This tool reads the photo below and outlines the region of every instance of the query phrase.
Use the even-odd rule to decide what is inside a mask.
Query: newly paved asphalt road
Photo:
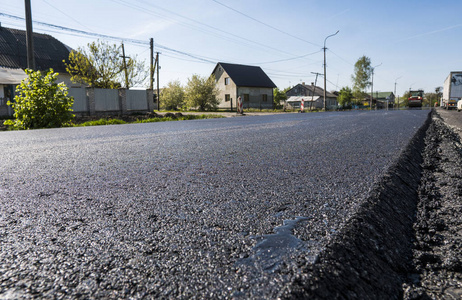
[[[313,259],[329,238],[356,209],[427,118],[428,110],[410,111],[340,112],[227,118],[223,119],[10,132],[0,132],[0,298],[50,298],[54,297],[83,298],[191,298],[244,297],[275,298],[299,269],[299,265]]]

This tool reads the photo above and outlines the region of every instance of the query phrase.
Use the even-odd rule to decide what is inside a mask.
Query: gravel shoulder
[[[413,250],[413,264],[414,271],[409,274],[408,282],[404,284],[404,299],[462,299],[462,245],[462,146],[460,142],[462,123],[458,112],[439,109],[433,116],[433,120],[426,137],[426,147],[424,153],[423,174],[419,190],[419,200],[416,218],[414,225],[415,235]]]

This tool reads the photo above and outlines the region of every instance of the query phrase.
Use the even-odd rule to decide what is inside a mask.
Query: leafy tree
[[[435,92],[437,96],[436,102],[437,102],[439,106],[440,102],[441,97],[442,99],[443,92],[442,94],[443,87],[440,86],[435,88]],[[434,104],[434,102],[432,106],[433,108]]]
[[[177,81],[172,81],[168,83],[167,87],[163,89],[161,105],[163,109],[172,110],[177,110],[177,109],[182,107],[184,103],[185,97],[185,93],[183,88],[179,80],[175,80]]]
[[[92,87],[99,88],[106,88],[113,89],[120,88],[125,81],[125,76],[123,59],[121,51],[121,46],[114,45],[99,41],[90,43],[87,49],[83,48],[79,48],[70,52],[69,57],[69,63],[65,62],[67,72],[72,76],[71,81],[87,84]],[[144,62],[137,61],[135,56],[135,59],[129,58],[126,62],[129,86],[127,88],[143,83],[147,77],[147,72],[144,67]]]
[[[185,103],[188,107],[193,108],[197,108],[201,111],[212,110],[216,110],[218,106],[219,102],[217,97],[218,93],[218,90],[215,83],[215,78],[213,75],[209,77],[202,77],[195,74],[189,79],[185,90],[186,96]]]
[[[135,58],[129,58],[126,63],[127,67],[127,71],[128,79],[129,86],[124,88],[128,88],[136,86],[143,85],[145,82],[148,76],[148,72],[143,61],[142,62],[137,60],[136,55]]]
[[[424,94],[423,105],[426,106],[430,106],[430,107],[434,106],[434,103],[438,101],[438,94],[436,93],[426,93]]]
[[[408,91],[406,92],[405,92],[401,98],[400,105],[401,106],[408,107],[409,105],[409,101],[408,99],[410,95],[409,91]]]
[[[283,101],[287,99],[286,93],[287,89],[281,90],[280,89],[276,87],[273,91],[273,104],[274,108],[282,108],[283,104],[282,106],[281,101]]]
[[[372,72],[371,62],[369,57],[363,56],[355,63],[354,70],[354,75],[352,76],[353,84],[354,82],[353,90],[354,98],[361,99],[366,88],[370,86],[371,84],[370,80]]]
[[[351,105],[353,101],[353,94],[352,90],[348,87],[343,87],[340,91],[337,99],[339,103],[342,107],[346,107],[351,106]]]
[[[15,102],[8,101],[7,104],[11,106],[14,110],[14,120],[8,120],[3,123],[6,125],[11,125],[17,129],[24,129],[47,128],[61,127],[72,120],[74,116],[72,113],[73,97],[68,96],[68,89],[64,83],[55,83],[58,73],[54,73],[51,68],[45,75],[40,71],[35,71],[26,69],[26,73],[28,77],[23,80],[17,89],[18,95],[14,97]]]

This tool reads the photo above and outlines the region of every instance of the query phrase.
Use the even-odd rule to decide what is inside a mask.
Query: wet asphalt
[[[427,118],[428,110],[340,112],[249,116],[222,119],[9,132],[0,132],[0,298],[276,298],[300,270],[300,266],[315,260],[317,254],[366,198]]]

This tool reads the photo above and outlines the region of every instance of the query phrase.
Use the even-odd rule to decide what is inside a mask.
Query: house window
[[[262,94],[262,100],[263,102],[267,102],[267,94]]]
[[[230,94],[225,94],[225,102],[229,102],[230,100]]]
[[[249,94],[244,94],[244,102],[249,102]]]
[[[229,79],[231,78],[227,77],[225,79],[225,85],[229,85]]]

